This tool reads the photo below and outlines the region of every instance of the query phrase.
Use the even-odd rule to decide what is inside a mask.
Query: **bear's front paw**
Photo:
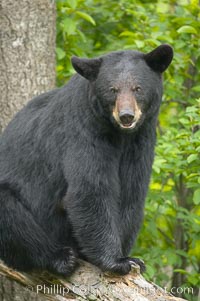
[[[140,267],[140,271],[141,273],[145,272],[146,268],[145,264],[143,260],[138,258],[134,258],[128,257],[127,259],[130,263],[132,265],[136,264]]]
[[[140,272],[142,273],[144,272],[146,268],[144,263],[141,259],[137,258],[133,258],[127,257],[126,258],[122,258],[118,260],[117,261],[117,262],[110,267],[109,268],[110,271],[117,274],[121,275],[125,275],[129,273],[131,269],[131,265],[138,264],[140,268]]]
[[[75,269],[77,265],[77,260],[74,250],[70,247],[64,247],[64,248],[60,250],[54,254],[54,258],[51,263],[49,269],[51,272],[62,275],[67,276],[71,275]]]
[[[121,275],[125,275],[129,273],[131,269],[131,265],[129,261],[128,262],[127,258],[121,258],[119,259],[114,263],[113,264],[108,266],[103,269],[112,273]]]

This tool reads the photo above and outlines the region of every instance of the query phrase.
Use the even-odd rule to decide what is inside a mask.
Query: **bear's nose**
[[[133,112],[129,110],[124,110],[119,113],[119,118],[122,124],[126,126],[128,126],[132,124],[134,120],[134,112]]]

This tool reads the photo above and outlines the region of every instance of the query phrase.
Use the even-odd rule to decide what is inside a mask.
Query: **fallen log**
[[[68,278],[63,278],[44,272],[21,273],[8,267],[0,261],[0,300],[7,301],[12,301],[16,300],[23,301],[41,301],[45,300],[54,301],[72,301],[76,300],[85,301],[149,301],[180,301],[185,299],[175,297],[157,285],[146,280],[140,273],[139,266],[134,266],[129,274],[125,276],[118,276],[108,273],[104,273],[96,267],[84,261],[80,261],[80,265],[74,274]]]

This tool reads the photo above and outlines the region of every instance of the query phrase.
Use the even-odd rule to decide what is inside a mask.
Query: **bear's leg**
[[[120,238],[120,224],[119,213],[116,209],[116,203],[117,197],[114,190],[109,189],[109,187],[103,186],[103,179],[101,185],[96,187],[84,178],[79,179],[77,178],[69,187],[64,201],[64,205],[72,225],[74,238],[75,238],[79,248],[79,256],[84,259],[100,267],[104,271],[109,271],[123,275],[129,273],[132,264],[136,263],[136,259],[132,259],[123,256],[121,239]]]
[[[0,258],[8,265],[19,270],[24,271],[34,269],[46,269],[54,273],[65,275],[69,275],[74,271],[76,264],[76,259],[74,251],[71,247],[60,247],[55,244],[48,237],[48,235],[36,221],[34,217],[27,207],[25,207],[17,194],[6,184],[0,186]]]

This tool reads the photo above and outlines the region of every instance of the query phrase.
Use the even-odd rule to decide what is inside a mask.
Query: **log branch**
[[[22,273],[9,268],[0,261],[0,279],[5,278],[19,285],[26,296],[25,300],[20,299],[21,301],[28,300],[69,301],[76,300],[85,301],[83,300],[98,301],[146,301],[150,300],[155,301],[165,301],[169,300],[174,301],[180,301],[185,299],[176,298],[166,291],[153,283],[146,281],[140,273],[138,266],[133,267],[131,272],[125,276],[118,276],[107,273],[103,273],[100,269],[86,262],[80,261],[80,265],[76,272],[71,277],[66,279],[50,274],[46,271],[42,272]],[[27,294],[31,296],[27,298]]]

